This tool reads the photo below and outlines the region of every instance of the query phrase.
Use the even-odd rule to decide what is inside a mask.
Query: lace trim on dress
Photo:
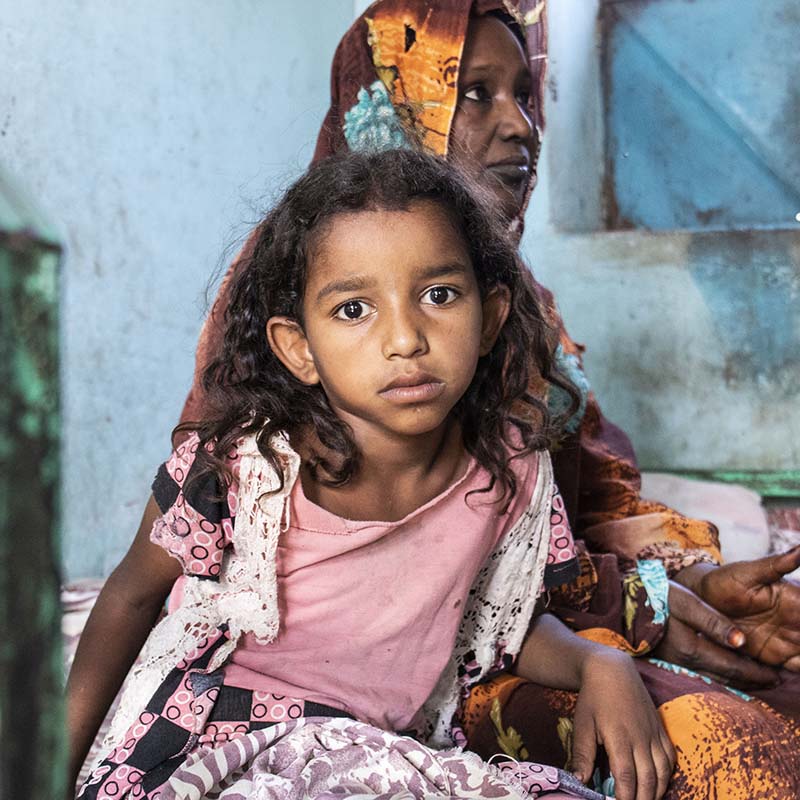
[[[424,708],[427,729],[424,734],[427,743],[434,747],[445,747],[465,743],[460,735],[457,717],[459,708],[473,686],[497,668],[508,664],[520,651],[530,624],[537,599],[543,590],[544,573],[549,551],[551,506],[553,494],[553,473],[549,452],[539,451],[536,483],[528,507],[512,529],[502,538],[479,572],[471,588],[457,636],[452,656]]]
[[[299,471],[300,459],[284,435],[273,436],[269,444],[282,463],[283,487],[279,476],[260,452],[254,434],[242,439],[236,447],[241,458],[237,502],[237,512],[232,544],[225,554],[219,581],[209,581],[187,574],[182,604],[153,629],[145,645],[139,662],[131,671],[104,745],[103,750],[115,747],[121,738],[172,669],[202,646],[221,624],[228,624],[230,640],[217,650],[208,668],[210,672],[223,664],[235,648],[242,633],[252,632],[260,644],[267,644],[277,636],[279,625],[277,593],[276,554],[279,535],[289,524],[289,496]],[[169,531],[156,531],[159,538],[171,535]]]

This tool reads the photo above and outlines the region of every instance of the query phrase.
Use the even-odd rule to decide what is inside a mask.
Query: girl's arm
[[[83,762],[102,722],[123,681],[153,626],[175,580],[182,573],[179,562],[149,540],[152,524],[161,513],[152,495],[146,507],[137,534],[127,554],[105,583],[82,634],[67,684],[67,721],[69,737],[69,789],[71,793]]]
[[[592,776],[598,743],[602,744],[608,755],[618,800],[658,800],[665,792],[675,764],[674,749],[661,724],[659,716],[638,674],[631,657],[624,653],[577,636],[551,614],[542,614],[534,620],[517,662],[516,673],[526,679],[549,687],[580,692],[575,710],[571,768],[584,783]]]

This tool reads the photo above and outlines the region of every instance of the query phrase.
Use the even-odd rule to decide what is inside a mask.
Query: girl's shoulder
[[[230,508],[225,501],[231,497],[235,498],[239,475],[241,456],[237,447],[226,457],[226,464],[230,477],[226,480],[216,471],[210,467],[210,463],[198,457],[201,445],[199,435],[193,431],[184,441],[177,445],[166,462],[160,466],[152,485],[153,494],[163,514],[180,499],[189,502],[190,506],[199,511],[207,512],[211,516],[228,516]],[[207,443],[205,447],[210,450],[211,445]]]
[[[223,550],[231,543],[235,518],[240,459],[238,451],[232,452],[227,459],[231,480],[225,480],[197,456],[201,446],[198,434],[193,433],[175,448],[169,459],[160,466],[152,485],[152,492],[162,514],[155,522],[151,534],[151,541],[161,546],[182,563],[185,572],[196,576],[214,578],[219,575]]]

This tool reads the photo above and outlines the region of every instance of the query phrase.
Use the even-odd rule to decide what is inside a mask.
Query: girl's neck
[[[327,510],[344,518],[356,520],[396,521],[402,519],[440,494],[465,472],[468,460],[463,444],[460,425],[456,422],[448,422],[435,434],[413,437],[387,437],[371,431],[354,431],[361,458],[357,474],[342,487],[331,487],[316,481],[305,466],[301,469],[302,485],[307,498]]]

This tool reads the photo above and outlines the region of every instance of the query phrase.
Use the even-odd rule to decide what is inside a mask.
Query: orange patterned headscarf
[[[470,17],[494,11],[505,12],[523,30],[533,82],[532,115],[540,136],[544,125],[544,84],[546,68],[546,33],[545,0],[377,0],[359,17],[342,39],[333,60],[331,84],[331,105],[319,136],[314,161],[346,148],[408,146],[441,155],[447,154],[450,129],[456,108],[459,68]]]

